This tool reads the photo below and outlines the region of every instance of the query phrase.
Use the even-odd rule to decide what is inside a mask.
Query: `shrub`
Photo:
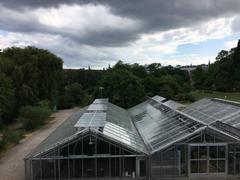
[[[196,101],[195,97],[190,93],[186,93],[188,94],[185,94],[185,99],[190,102],[192,102]]]
[[[190,93],[181,93],[176,95],[176,100],[181,101],[194,102],[195,101],[195,97]]]
[[[71,96],[68,95],[64,95],[59,98],[58,109],[65,109],[72,108],[74,105],[74,98]]]
[[[13,130],[7,129],[2,132],[2,135],[0,132],[0,150],[2,150],[6,149],[6,147],[10,144],[18,144],[19,142],[23,137],[24,131],[20,130]]]
[[[17,144],[15,143],[19,143],[19,142],[23,137],[23,133],[24,135],[23,131],[19,130],[8,130],[4,132],[3,139],[7,142]]]
[[[26,130],[29,130],[34,129],[43,124],[47,120],[51,113],[51,109],[49,107],[43,106],[25,106],[20,109],[19,118],[18,118],[19,120],[23,125]]]

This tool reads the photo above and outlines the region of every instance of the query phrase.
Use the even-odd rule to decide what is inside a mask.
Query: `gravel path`
[[[67,110],[62,110],[54,113],[53,112],[52,117],[56,117],[46,125],[30,134],[19,143],[21,144],[19,144],[14,147],[10,149],[0,157],[0,180],[24,180],[24,157],[28,154],[41,142],[54,130],[65,120],[69,117],[72,113],[77,111],[77,108],[73,109]]]

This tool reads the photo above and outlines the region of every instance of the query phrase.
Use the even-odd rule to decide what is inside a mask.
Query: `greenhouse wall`
[[[129,178],[135,178],[139,177],[146,178],[147,176],[147,160],[146,155],[137,153],[125,147],[121,144],[119,144],[112,142],[108,142],[99,137],[91,135],[86,135],[88,136],[80,137],[79,139],[42,154],[36,157],[32,157],[25,160],[26,172],[27,180],[61,179],[86,179],[99,178],[110,179],[119,177],[128,179]]]

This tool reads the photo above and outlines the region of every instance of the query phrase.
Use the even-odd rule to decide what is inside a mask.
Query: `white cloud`
[[[225,47],[227,50],[231,50],[229,49],[236,47],[238,42],[238,40],[233,40],[229,41],[226,41],[225,43]]]
[[[92,46],[80,43],[69,38],[59,34],[41,33],[7,33],[0,38],[0,49],[12,46],[24,46],[31,45],[42,48],[48,49],[64,59],[64,67],[69,68],[87,67],[90,66],[96,68],[106,67],[110,64],[112,65],[119,59],[129,63],[135,63],[146,64],[156,62],[166,65],[189,64],[199,64],[206,63],[210,60],[213,60],[215,56],[205,56],[190,53],[182,55],[178,50],[179,46],[187,44],[194,44],[212,39],[221,39],[232,34],[231,25],[233,18],[221,18],[203,23],[200,25],[187,28],[183,28],[150,34],[142,34],[138,40],[126,46],[120,47],[108,47]],[[83,8],[80,6],[75,6],[71,7],[64,5],[58,8],[48,10],[44,9],[39,9],[33,12],[28,12],[34,17],[32,18],[47,26],[51,26],[62,31],[74,31],[74,33],[79,33],[80,36],[89,31],[103,31],[107,28],[126,28],[137,27],[131,19],[120,17],[110,14],[109,9],[101,6],[97,7],[91,7]],[[82,15],[86,13],[86,17]],[[227,42],[226,45],[231,43]]]
[[[90,31],[98,32],[111,29],[118,30],[124,30],[134,28],[138,28],[139,21],[133,20],[126,17],[122,17],[111,14],[110,7],[101,5],[86,4],[81,6],[79,5],[62,5],[57,8],[52,8],[48,9],[44,8],[38,9],[35,11],[33,13],[40,23],[47,26],[60,29],[63,31],[69,31],[79,33],[79,36],[83,36]]]

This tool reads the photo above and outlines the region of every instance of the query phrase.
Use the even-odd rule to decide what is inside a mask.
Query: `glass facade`
[[[29,178],[27,179],[62,179],[91,178],[102,177],[106,178],[117,177],[131,177],[135,176],[137,170],[136,167],[136,158],[144,155],[135,153],[135,152],[119,144],[110,141],[106,141],[103,137],[96,136],[87,134],[89,135],[79,137],[79,138],[47,153],[41,155],[32,159],[27,160],[31,168],[29,168],[27,173]],[[141,168],[146,168],[146,164],[141,164]]]
[[[162,97],[156,96],[128,110],[126,110],[113,104],[109,103],[107,99],[98,99],[94,101],[92,105],[77,113],[71,117],[58,128],[25,159],[26,180],[69,179],[93,179],[102,178],[107,179],[120,178],[127,179],[132,178],[149,179],[199,177],[224,176],[229,175],[240,176],[240,131],[238,128],[239,121],[240,105],[216,99],[204,99],[189,106],[182,112],[178,110],[178,104],[173,101],[168,101]]]

